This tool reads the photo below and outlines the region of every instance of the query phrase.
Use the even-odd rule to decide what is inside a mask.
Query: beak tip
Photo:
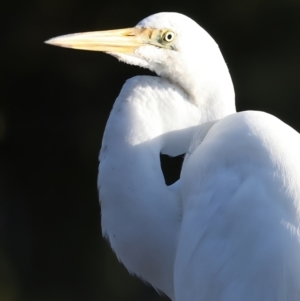
[[[46,44],[53,45],[59,45],[55,42],[55,38],[50,38],[52,39],[49,39],[43,42]]]

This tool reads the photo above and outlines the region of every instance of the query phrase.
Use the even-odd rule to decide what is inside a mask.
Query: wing
[[[286,300],[293,301],[300,300],[300,243],[299,229],[300,161],[296,154],[300,154],[300,139],[298,133],[274,117],[261,112],[245,112],[232,115],[213,125],[201,143],[190,156],[183,168],[181,179],[181,190],[183,202],[183,216],[174,272],[176,301],[194,301],[198,300],[221,301],[263,301]]]

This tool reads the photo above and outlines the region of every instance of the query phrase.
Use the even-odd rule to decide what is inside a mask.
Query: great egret
[[[102,228],[118,258],[130,272],[139,276],[175,301],[249,301],[300,300],[300,239],[299,232],[300,164],[300,139],[298,133],[273,116],[260,112],[235,113],[233,85],[226,65],[217,44],[203,29],[188,17],[175,13],[159,13],[146,18],[133,28],[117,30],[74,34],[50,39],[47,43],[59,46],[107,52],[124,62],[148,68],[161,76],[138,76],[127,81],[115,103],[106,126],[101,150],[98,183],[102,215]],[[187,153],[179,181],[171,186],[166,186],[160,165],[160,152],[172,156]]]

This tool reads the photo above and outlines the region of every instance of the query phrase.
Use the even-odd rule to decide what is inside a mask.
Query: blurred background
[[[161,297],[151,288],[129,274],[117,260],[106,241],[101,238],[100,217],[96,184],[99,151],[105,124],[114,101],[126,79],[138,74],[150,74],[145,70],[119,63],[115,58],[101,53],[69,50],[45,45],[42,41],[58,35],[83,31],[112,29],[132,26],[148,15],[162,11],[177,11],[192,17],[213,36],[219,45],[228,64],[236,90],[237,110],[260,110],[272,113],[300,132],[300,0],[255,0],[157,1],[143,2],[135,0],[125,1],[18,0],[6,1],[1,10],[3,25],[2,29],[0,109],[0,295],[0,301],[26,301],[133,300],[169,300]],[[169,163],[167,178],[175,177]]]

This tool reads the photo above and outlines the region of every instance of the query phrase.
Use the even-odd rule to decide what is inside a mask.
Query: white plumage
[[[115,103],[106,126],[101,150],[98,183],[101,204],[103,233],[109,240],[117,256],[130,272],[139,276],[176,301],[272,301],[277,300],[300,301],[300,257],[299,224],[300,172],[300,138],[298,133],[273,116],[260,112],[235,112],[233,85],[226,65],[217,44],[202,28],[189,18],[175,13],[161,13],[146,18],[133,28],[120,30],[69,35],[52,39],[48,43],[65,47],[105,51],[125,62],[148,68],[161,76],[138,76],[127,81]],[[175,156],[187,152],[178,183],[171,186],[165,184],[160,164],[160,153]]]
[[[175,300],[248,300],[300,300],[300,249],[299,240],[300,160],[299,156],[300,148],[299,134],[291,128],[276,118],[263,112],[242,112],[226,117],[212,126],[202,142],[194,151],[185,163],[181,175],[181,190],[183,206],[183,215],[175,264]]]

